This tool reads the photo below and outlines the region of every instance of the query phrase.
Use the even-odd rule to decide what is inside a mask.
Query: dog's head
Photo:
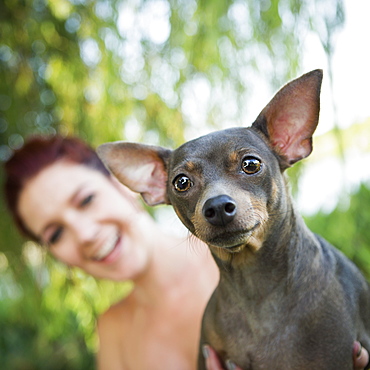
[[[259,250],[265,240],[274,229],[282,227],[280,220],[286,212],[289,204],[282,174],[285,169],[299,160],[308,156],[312,150],[312,135],[317,126],[319,114],[319,100],[322,75],[322,70],[315,70],[291,82],[282,88],[262,111],[250,128],[236,128],[219,131],[188,142],[174,150],[134,143],[118,142],[104,144],[98,148],[98,154],[106,165],[119,180],[134,191],[141,193],[145,201],[150,205],[165,203],[172,204],[179,218],[191,232],[209,245],[213,253],[222,259],[228,259],[231,253],[245,252],[253,253]]]

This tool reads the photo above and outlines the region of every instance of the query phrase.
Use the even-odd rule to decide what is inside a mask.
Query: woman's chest
[[[196,367],[196,363],[198,352],[201,319],[203,311],[198,306],[189,301],[187,302],[173,302],[162,307],[140,309],[136,309],[131,318],[130,322],[125,325],[126,329],[122,334],[124,362],[128,364],[128,369],[139,370],[173,369],[182,370],[192,370]]]

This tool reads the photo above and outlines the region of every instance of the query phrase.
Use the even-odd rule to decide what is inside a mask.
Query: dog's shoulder
[[[319,243],[322,251],[325,265],[331,265],[333,268],[333,272],[339,282],[342,286],[347,296],[347,299],[356,300],[361,291],[368,291],[370,296],[370,286],[355,264],[339,250],[322,237],[314,233],[316,239]]]

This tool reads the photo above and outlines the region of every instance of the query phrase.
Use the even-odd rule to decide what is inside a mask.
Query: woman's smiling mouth
[[[120,239],[120,236],[116,234],[113,234],[95,253],[91,258],[95,261],[102,261],[108,257],[114,250],[118,243]]]

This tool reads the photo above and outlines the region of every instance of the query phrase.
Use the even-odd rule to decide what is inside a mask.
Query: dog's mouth
[[[260,224],[258,221],[253,227],[247,230],[242,230],[229,232],[220,234],[211,238],[207,243],[216,247],[221,248],[231,253],[237,253],[241,252],[244,248],[248,246],[248,243],[253,235],[254,231],[257,229]]]

